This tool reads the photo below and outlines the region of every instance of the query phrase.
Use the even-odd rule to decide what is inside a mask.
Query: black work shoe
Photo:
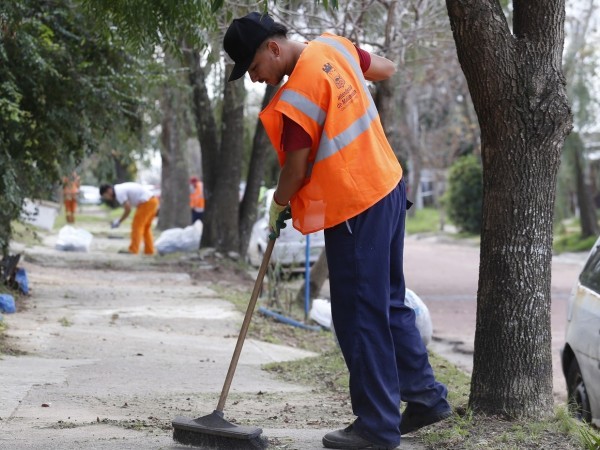
[[[449,407],[440,411],[431,410],[420,412],[412,412],[408,406],[402,416],[400,427],[401,435],[404,435],[415,431],[421,428],[443,420],[452,415],[452,409]]]
[[[353,430],[353,426],[351,425],[346,428],[328,433],[323,437],[322,442],[325,448],[338,449],[368,449],[391,450],[391,448],[375,444],[361,437]]]

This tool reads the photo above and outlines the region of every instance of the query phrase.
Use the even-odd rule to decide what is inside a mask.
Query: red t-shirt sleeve
[[[298,124],[285,115],[283,115],[282,147],[284,152],[295,151],[312,146],[312,140],[309,134]],[[371,54],[355,45],[359,57],[361,70],[366,73],[371,63]]]
[[[282,147],[285,152],[290,151],[295,151],[312,146],[312,140],[310,136],[299,124],[292,120],[287,115],[283,115]]]
[[[364,73],[369,69],[371,62],[371,57],[370,53],[362,49],[355,45],[356,50],[357,50],[360,62],[360,66],[363,73]]]

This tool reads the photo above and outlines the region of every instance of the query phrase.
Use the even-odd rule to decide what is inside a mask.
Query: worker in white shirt
[[[144,241],[144,254],[149,255],[154,254],[154,248],[153,237],[151,228],[152,222],[157,212],[159,204],[159,200],[151,191],[141,184],[133,182],[127,182],[113,185],[106,184],[100,185],[100,194],[102,198],[110,203],[115,201],[122,205],[124,209],[122,216],[111,223],[112,228],[118,227],[129,215],[133,207],[136,209],[132,224],[131,237],[129,252],[133,254],[138,254],[142,237]]]

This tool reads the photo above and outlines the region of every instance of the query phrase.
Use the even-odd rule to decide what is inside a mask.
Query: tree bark
[[[217,127],[213,112],[213,106],[211,103],[206,86],[206,76],[204,67],[202,67],[199,53],[195,50],[190,50],[185,52],[190,69],[189,76],[189,81],[192,88],[193,102],[193,108],[197,134],[201,152],[203,173],[202,178],[204,190],[204,194],[207,207],[204,216],[206,221],[214,209],[208,210],[208,205],[212,204],[212,196],[215,189],[216,182],[219,169],[219,149]]]
[[[556,181],[563,143],[571,128],[572,118],[566,93],[561,60],[564,37],[565,0],[514,0],[513,35],[498,0],[446,0],[447,7],[461,65],[467,81],[481,128],[483,172],[483,213],[474,361],[469,404],[475,411],[512,418],[519,417],[541,418],[553,414],[551,337],[550,326],[550,294],[553,218]]]
[[[258,118],[254,136],[245,191],[240,206],[239,216],[240,254],[245,255],[247,251],[248,245],[253,224],[255,223],[257,216],[257,205],[268,152],[270,148],[270,142],[262,124]],[[277,90],[277,87],[267,85],[263,99],[261,110],[265,108],[268,104]]]
[[[567,140],[565,147],[566,150],[571,152],[575,173],[577,201],[579,210],[581,237],[586,238],[593,236],[598,236],[599,232],[598,221],[594,202],[589,183],[587,182],[588,178],[584,170],[583,156],[584,146],[579,134],[573,133]]]
[[[178,227],[187,227],[191,222],[189,202],[188,174],[187,167],[186,146],[182,144],[181,122],[179,114],[181,99],[177,89],[170,85],[164,85],[163,90],[163,98],[161,104],[162,111],[161,158],[162,163],[161,178],[161,200],[157,227],[162,230]]]
[[[239,252],[239,185],[241,177],[244,125],[244,104],[245,92],[243,80],[225,84],[223,104],[221,139],[221,146],[217,163],[211,160],[211,165],[214,169],[214,189],[210,202],[206,202],[204,227],[201,246],[212,246],[219,250],[227,252]],[[233,68],[233,64],[228,64],[226,68],[226,80]]]

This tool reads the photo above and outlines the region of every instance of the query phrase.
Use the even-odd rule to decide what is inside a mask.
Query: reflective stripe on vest
[[[402,169],[387,140],[379,119],[378,113],[360,67],[358,55],[352,52],[353,44],[345,38],[325,34],[313,41],[301,56],[294,70],[286,83],[261,113],[260,117],[267,133],[278,154],[280,165],[285,164],[286,155],[282,147],[283,115],[287,116],[302,126],[312,139],[306,176],[303,185],[291,199],[293,226],[302,232],[307,233],[334,226],[366,210],[390,192],[401,179]]]
[[[329,138],[324,129],[321,136],[320,142],[316,157],[314,162],[310,163],[307,172],[307,177],[310,177],[313,165],[341,150],[352,142],[361,134],[369,129],[372,121],[378,117],[378,112],[371,95],[369,95],[369,105],[365,113],[346,129],[333,138]],[[296,91],[286,90],[281,94],[281,100],[290,104],[312,119],[322,128],[327,114],[320,106]],[[364,80],[362,76],[362,70],[344,46],[333,39],[321,36],[315,39],[315,40],[331,46],[340,52],[348,61],[357,75],[357,78]],[[363,89],[370,93],[365,81],[363,81]]]

